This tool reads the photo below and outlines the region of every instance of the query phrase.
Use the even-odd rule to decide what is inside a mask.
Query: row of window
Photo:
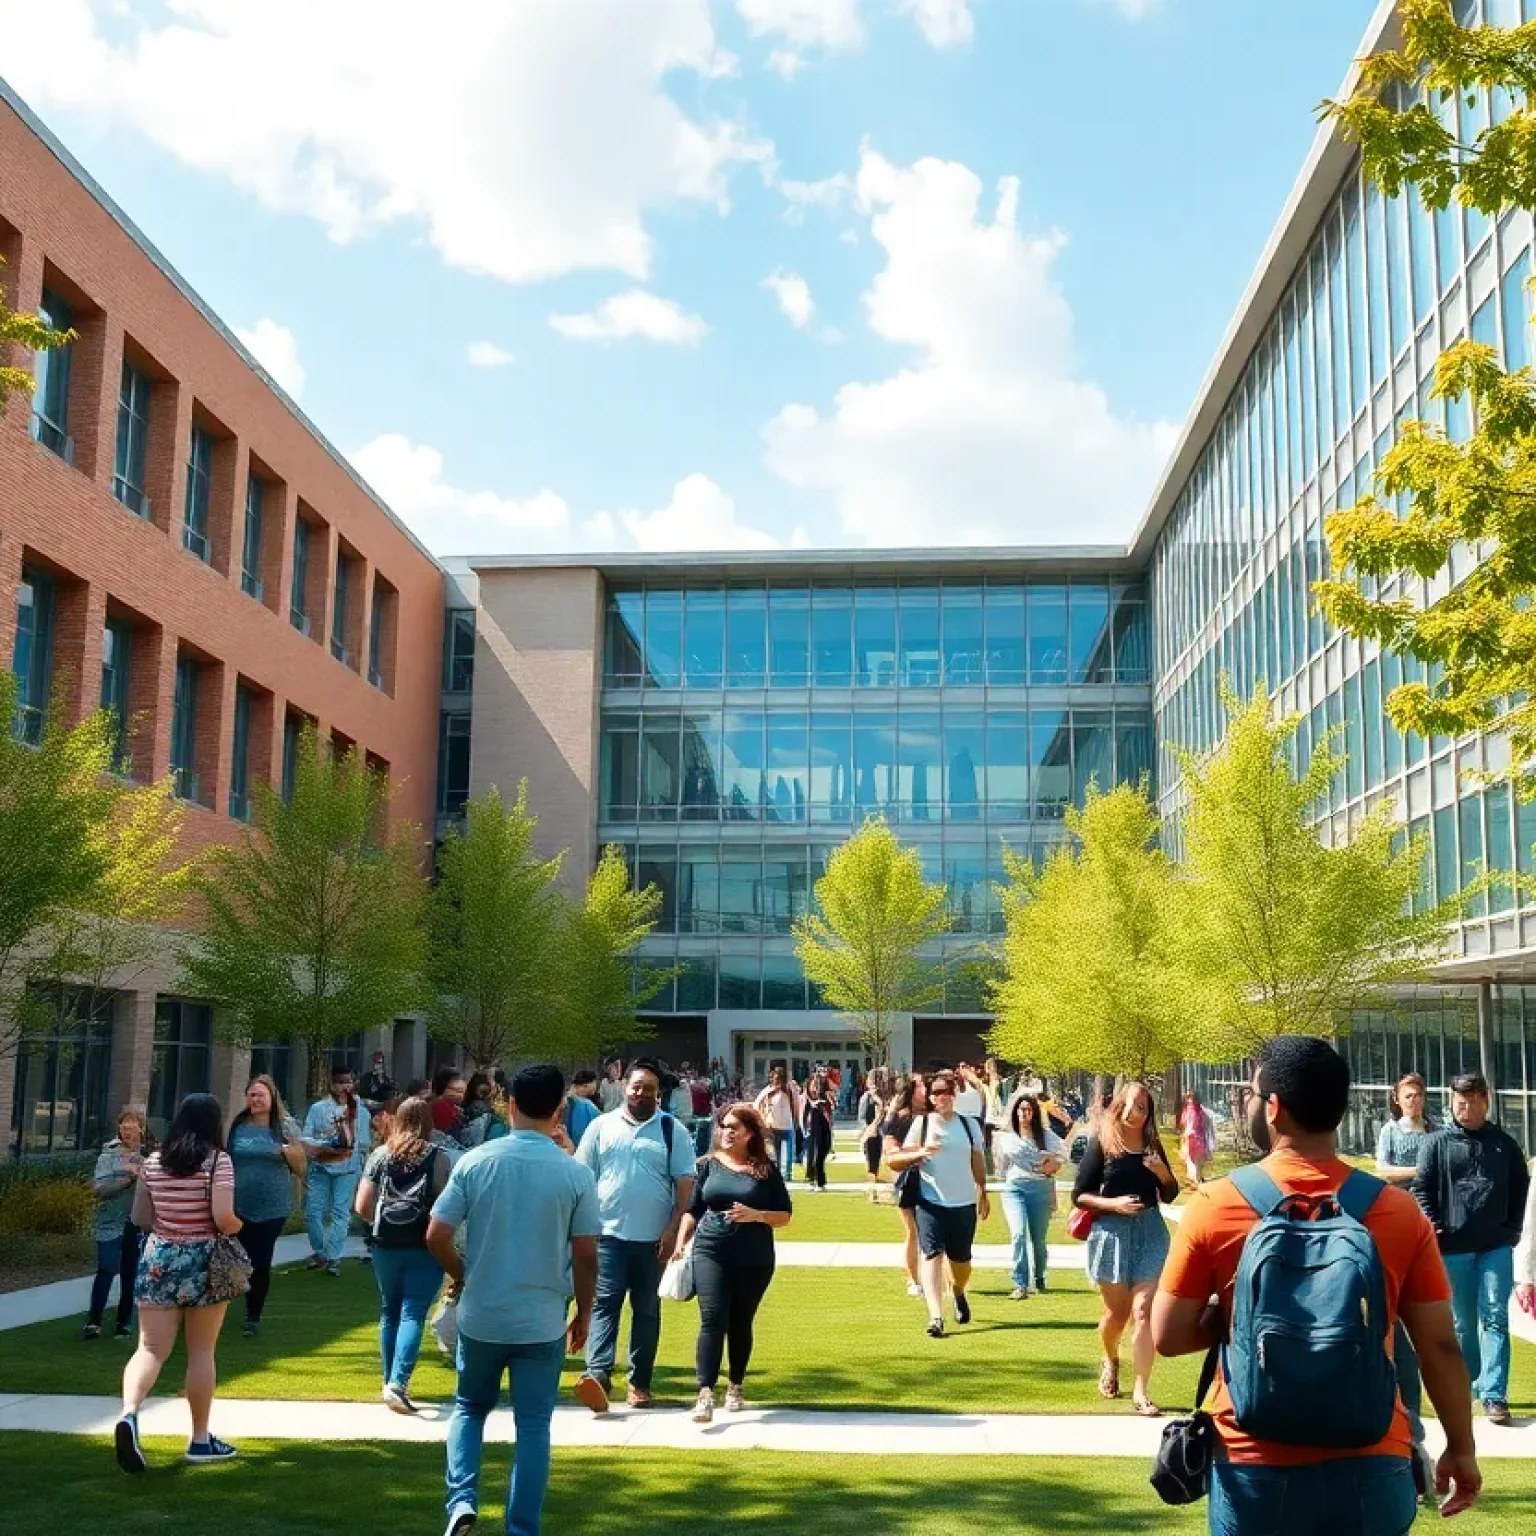
[[[977,580],[968,583],[857,587],[808,585],[652,587],[610,591],[605,632],[604,683],[608,688],[720,689],[1064,685],[1072,683],[1146,683],[1151,675],[1142,589],[1095,581],[1047,584]]]
[[[600,818],[605,822],[736,821],[848,823],[876,810],[901,821],[1022,821],[1060,818],[1067,804],[1081,803],[1091,782],[1106,790],[1118,782],[1138,783],[1152,772],[1152,720],[1149,708],[1132,706],[989,710],[951,705],[935,708],[810,710],[768,709],[604,711],[601,719]]]
[[[119,383],[111,494],[129,511],[148,522],[155,518],[146,486],[157,394],[156,381],[146,368],[125,357]],[[180,536],[182,548],[209,565],[215,564],[216,542],[212,523],[218,455],[231,440],[218,434],[208,417],[195,411],[189,437]],[[75,445],[69,429],[73,343],[37,353],[31,433],[40,444],[72,463]],[[275,610],[276,594],[267,590],[273,572],[269,565],[267,502],[273,488],[250,459],[239,532],[239,579],[242,592]],[[357,671],[362,663],[354,630],[361,622],[363,557],[338,542],[331,592],[330,650],[337,659]],[[290,623],[307,636],[312,634],[314,615],[321,610],[323,562],[312,571],[311,549],[316,538],[327,539],[328,529],[302,507],[295,521],[291,552]],[[393,675],[391,616],[397,595],[391,583],[375,573],[368,620],[366,675],[374,686],[389,691]],[[55,330],[72,329],[77,317],[71,305],[52,290],[44,289],[39,314]]]

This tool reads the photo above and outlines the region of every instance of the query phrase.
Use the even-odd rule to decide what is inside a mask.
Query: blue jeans
[[[565,1354],[565,1338],[525,1345],[476,1341],[460,1332],[458,1342],[456,1395],[447,1441],[446,1507],[449,1513],[462,1507],[478,1510],[477,1484],[482,1456],[484,1420],[498,1402],[503,1375],[508,1376],[515,1429],[515,1451],[506,1514],[507,1536],[539,1536],[543,1503],[549,1480],[551,1455],[550,1423],[556,1402]]]
[[[1026,1290],[1031,1284],[1031,1257],[1033,1261],[1033,1284],[1037,1290],[1044,1290],[1048,1255],[1047,1236],[1051,1210],[1052,1184],[1046,1178],[1026,1181],[1012,1181],[1005,1183],[1001,1193],[1004,1214],[1012,1239],[1012,1279],[1015,1287]]]
[[[795,1134],[793,1130],[772,1131],[774,1139],[774,1157],[780,1173],[786,1184],[793,1182],[793,1174],[795,1163]]]
[[[1367,1456],[1281,1468],[1217,1460],[1213,1463],[1209,1500],[1209,1531],[1212,1536],[1342,1536],[1407,1536],[1418,1512],[1410,1461],[1405,1457]]]
[[[1457,1335],[1472,1383],[1473,1398],[1486,1402],[1507,1403],[1510,1355],[1508,1308],[1514,1284],[1512,1248],[1504,1247],[1477,1253],[1444,1255],[1444,1261],[1453,1289],[1452,1304]]]
[[[313,1166],[307,1171],[305,1209],[308,1238],[313,1253],[331,1262],[339,1261],[348,1231],[359,1175],[356,1171],[332,1174]]]
[[[374,1247],[374,1274],[381,1298],[380,1345],[385,1383],[407,1391],[418,1356],[427,1317],[443,1278],[442,1268],[426,1249]]]
[[[134,1308],[133,1290],[144,1234],[130,1222],[116,1239],[96,1240],[97,1268],[93,1281],[89,1307],[89,1322],[100,1325],[114,1278],[120,1282],[116,1316],[117,1326],[123,1329],[130,1322]]]
[[[663,1267],[654,1242],[634,1242],[604,1236],[599,1239],[596,1295],[585,1359],[587,1372],[609,1382],[614,1365],[621,1312],[627,1295],[631,1310],[628,1386],[649,1391],[662,1321],[657,1289]]]

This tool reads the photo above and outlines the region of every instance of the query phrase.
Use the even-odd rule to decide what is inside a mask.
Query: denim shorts
[[[1210,1491],[1209,1530],[1212,1536],[1386,1536],[1407,1536],[1417,1516],[1416,1490],[1408,1457],[1362,1455],[1286,1468],[1218,1461],[1213,1465]]]

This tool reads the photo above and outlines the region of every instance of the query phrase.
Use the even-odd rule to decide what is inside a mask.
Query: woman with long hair
[[[1039,1099],[1023,1090],[1012,1095],[992,1144],[995,1175],[1003,1182],[1002,1205],[1011,1236],[1013,1289],[1009,1299],[1023,1299],[1033,1291],[1044,1293],[1048,1252],[1047,1233],[1054,1201],[1055,1175],[1065,1162],[1066,1150],[1060,1138],[1048,1128]]]
[[[1179,1135],[1182,1156],[1191,1185],[1197,1187],[1202,1183],[1205,1169],[1214,1158],[1216,1147],[1215,1122],[1210,1112],[1204,1105],[1197,1090],[1190,1089],[1185,1091],[1176,1121],[1176,1129]]]
[[[1155,1104],[1149,1089],[1139,1081],[1127,1081],[1101,1112],[1078,1170],[1073,1192],[1073,1205],[1094,1213],[1087,1244],[1086,1268],[1090,1280],[1100,1289],[1103,1306],[1099,1327],[1103,1356],[1098,1392],[1109,1400],[1120,1397],[1119,1346],[1128,1323],[1133,1327],[1134,1408],[1143,1417],[1160,1417],[1160,1410],[1150,1396],[1150,1380],[1155,1358],[1150,1318],[1153,1295],[1169,1250],[1169,1236],[1160,1205],[1176,1200],[1180,1188],[1169,1167],[1156,1124]]]
[[[453,1066],[441,1066],[433,1073],[430,1106],[434,1128],[444,1135],[456,1140],[461,1137],[465,1124],[463,1107],[467,1094],[467,1085],[462,1073]]]
[[[700,1328],[696,1349],[698,1399],[693,1414],[694,1422],[710,1423],[715,1409],[715,1391],[724,1354],[728,1356],[727,1412],[743,1408],[743,1384],[753,1348],[753,1321],[775,1271],[774,1230],[787,1225],[793,1212],[788,1189],[769,1152],[766,1124],[754,1106],[738,1101],[723,1112],[711,1153],[699,1162],[692,1200],[680,1226],[673,1257],[681,1258],[692,1244],[694,1281],[699,1301]]]
[[[371,1155],[360,1182],[355,1201],[356,1214],[369,1226],[373,1238],[374,1274],[380,1295],[380,1343],[384,1381],[381,1396],[393,1412],[413,1415],[419,1409],[408,1393],[427,1319],[443,1278],[442,1268],[426,1247],[426,1234],[432,1205],[447,1183],[451,1160],[431,1142],[433,1127],[430,1105],[421,1098],[404,1099],[395,1110],[389,1139]]]
[[[193,1465],[229,1460],[237,1454],[234,1447],[211,1435],[208,1428],[216,1381],[215,1349],[228,1303],[208,1299],[209,1269],[217,1236],[237,1233],[242,1225],[234,1207],[235,1173],[224,1147],[222,1109],[211,1095],[199,1093],[184,1098],[159,1150],[150,1155],[141,1172],[133,1210],[134,1223],[149,1232],[135,1287],[140,1319],[138,1348],[124,1370],[122,1413],[114,1429],[115,1457],[123,1471],[140,1474],[147,1468],[138,1431],[138,1411],[155,1384],[180,1332],[184,1331],[187,1357],[183,1390],[189,1406],[193,1432],[184,1459]]]
[[[802,1111],[802,1097],[798,1088],[783,1066],[775,1065],[770,1069],[768,1085],[758,1094],[753,1105],[773,1138],[771,1152],[785,1184],[793,1183],[793,1170],[796,1158],[795,1135]]]
[[[135,1281],[142,1245],[142,1235],[131,1219],[135,1194],[149,1144],[147,1120],[143,1110],[127,1104],[118,1111],[115,1137],[105,1144],[93,1170],[93,1191],[97,1202],[92,1215],[91,1234],[96,1250],[96,1270],[91,1289],[88,1317],[82,1336],[86,1341],[100,1338],[102,1321],[114,1276],[119,1282],[114,1338],[125,1339],[131,1336]]]
[[[812,1189],[822,1191],[826,1188],[826,1161],[832,1149],[835,1095],[825,1072],[815,1072],[809,1080],[805,1094],[804,1122],[806,1135],[806,1165],[807,1179]]]
[[[892,1159],[900,1153],[913,1123],[928,1110],[926,1079],[922,1072],[913,1072],[896,1086],[881,1127],[881,1149],[886,1165],[895,1171]],[[907,1294],[914,1297],[923,1295],[920,1272],[918,1235],[914,1208],[897,1205],[904,1229],[904,1267],[907,1277]]]
[[[303,1176],[307,1168],[301,1129],[290,1115],[272,1076],[258,1073],[246,1087],[245,1106],[230,1125],[229,1152],[235,1176],[235,1211],[242,1221],[241,1241],[252,1263],[251,1285],[245,1296],[244,1336],[257,1336],[270,1286],[274,1250],[293,1208],[293,1175]]]
[[[887,1106],[891,1098],[890,1070],[879,1066],[870,1073],[858,1103],[856,1116],[861,1125],[860,1141],[869,1177],[868,1197],[871,1202],[876,1202],[878,1197],[880,1167],[882,1158],[882,1128]]]

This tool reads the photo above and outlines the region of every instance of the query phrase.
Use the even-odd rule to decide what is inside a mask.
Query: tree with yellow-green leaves
[[[1008,881],[1001,891],[1006,926],[1002,949],[1002,974],[989,991],[996,1022],[988,1037],[989,1048],[1000,1057],[1049,1069],[1072,1069],[1142,1078],[1167,1069],[1182,1058],[1188,1028],[1181,991],[1170,979],[1177,874],[1159,843],[1159,820],[1144,788],[1122,784],[1104,794],[1092,787],[1083,808],[1065,812],[1070,839],[1054,850],[1038,872],[1026,856],[1004,852]]]
[[[1315,586],[1320,608],[1334,625],[1432,666],[1431,680],[1399,685],[1385,703],[1399,730],[1455,736],[1497,724],[1509,734],[1512,775],[1522,796],[1536,795],[1536,375],[1528,368],[1506,373],[1494,347],[1467,340],[1452,344],[1437,361],[1435,399],[1469,400],[1476,427],[1463,441],[1452,441],[1437,427],[1409,421],[1376,472],[1377,492],[1328,518],[1325,526],[1337,578]],[[1359,90],[1348,100],[1325,102],[1323,112],[1360,146],[1365,174],[1388,196],[1417,195],[1432,209],[1458,204],[1496,219],[1511,209],[1536,210],[1536,113],[1530,100],[1536,83],[1536,22],[1513,28],[1460,26],[1447,0],[1401,0],[1402,45],[1362,62]],[[1449,577],[1455,556],[1466,556],[1471,570],[1457,581]],[[1459,107],[1466,122],[1483,125],[1472,132],[1456,127]],[[1438,596],[1421,601],[1422,581]]]
[[[883,819],[870,818],[834,851],[814,891],[816,910],[801,916],[794,925],[796,951],[808,980],[820,987],[828,1004],[857,1026],[864,1046],[881,1065],[889,1061],[891,1033],[897,1016],[929,1007],[943,996],[943,970],[931,950],[949,925],[944,885],[925,881],[918,851],[903,845]]]
[[[74,331],[56,331],[40,316],[17,311],[9,307],[0,296],[0,360],[8,356],[13,345],[19,345],[35,353],[52,349],[77,339]],[[4,408],[12,394],[29,395],[35,384],[34,376],[28,369],[11,366],[0,361],[0,411]]]

